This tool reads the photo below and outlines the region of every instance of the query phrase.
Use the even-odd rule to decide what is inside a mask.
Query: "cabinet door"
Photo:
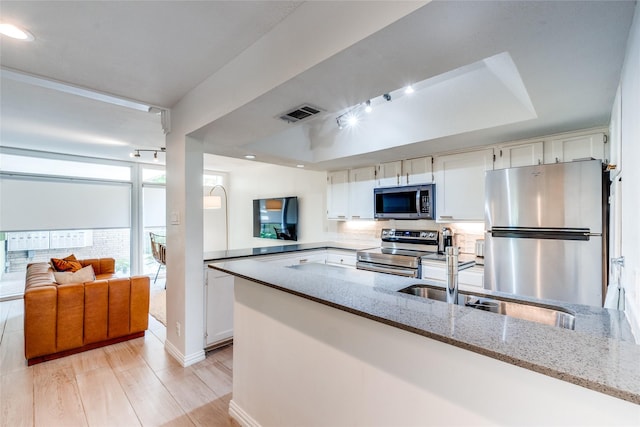
[[[458,280],[459,288],[465,290],[472,290],[480,288],[483,288],[483,280],[484,272],[482,267],[476,267],[478,266],[463,270],[458,272]],[[437,265],[433,264],[422,264],[422,279],[436,281],[445,284],[447,280],[446,267],[446,263],[441,263]]]
[[[505,146],[500,147],[497,156],[495,167],[495,169],[500,169],[514,167],[535,165],[543,163],[543,157],[544,145],[543,141],[529,143]]]
[[[206,303],[205,310],[206,325],[205,330],[205,347],[210,347],[229,339],[233,337],[233,315],[234,293],[234,277],[219,271],[207,268],[206,293],[205,299]]]
[[[422,158],[410,159],[402,162],[403,168],[403,173],[401,183],[404,185],[411,185],[429,183],[433,182],[433,157],[424,157]]]
[[[384,163],[377,165],[377,181],[376,183],[378,187],[382,187],[397,186],[401,185],[402,165],[402,161],[396,161],[392,162]]]
[[[349,176],[348,171],[343,171],[329,172],[327,178],[328,182],[327,191],[327,217],[330,219],[347,219],[348,215],[349,188],[349,184],[348,180]]]
[[[356,257],[355,253],[351,252],[342,251],[329,249],[327,252],[326,262],[327,264],[336,265],[347,267],[355,268],[356,264]]]
[[[266,262],[273,266],[284,267],[288,267],[306,263],[326,263],[326,250],[313,250],[311,251],[296,251],[284,254],[260,256],[255,258],[257,261]]]
[[[493,149],[475,151],[435,157],[436,208],[437,222],[466,221],[484,221],[484,193],[485,171],[493,169]]]
[[[561,139],[555,139],[551,141],[552,147],[552,159],[549,163],[558,162],[570,162],[578,159],[591,158],[603,160],[607,158],[606,151],[606,135],[603,133],[594,133],[594,134],[572,137]]]
[[[366,167],[357,169],[350,170],[349,195],[349,213],[351,218],[356,219],[374,219],[373,207],[374,208],[373,190],[375,186],[375,167]]]
[[[296,260],[296,264],[317,263],[325,264],[327,256],[325,249],[320,251],[309,251],[311,252],[304,251],[299,253]]]
[[[473,267],[462,271],[459,271],[458,276],[459,285],[464,288],[483,288],[483,283],[484,271],[482,267]]]

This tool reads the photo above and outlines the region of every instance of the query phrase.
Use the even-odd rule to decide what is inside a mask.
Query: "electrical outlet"
[[[177,336],[181,336],[181,326],[180,322],[176,322],[176,332]]]

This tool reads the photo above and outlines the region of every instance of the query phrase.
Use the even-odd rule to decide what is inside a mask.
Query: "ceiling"
[[[248,164],[239,159],[252,152],[260,161],[291,166],[301,163],[311,169],[326,170],[370,164],[584,128],[607,125],[621,69],[635,2],[596,1],[446,2],[434,1],[365,38],[232,112],[191,133],[205,142],[205,152],[226,157],[210,157],[209,168],[224,170]],[[4,146],[122,159],[134,148],[158,148],[165,145],[160,116],[74,95],[17,77],[14,71],[168,109],[293,14],[301,2],[258,1],[254,2],[212,1],[80,2],[1,1],[0,19],[24,26],[37,37],[29,44],[0,37],[0,143]],[[371,98],[375,113],[357,132],[337,129],[336,116]],[[277,118],[281,113],[307,102],[324,110],[316,118],[291,125]],[[420,90],[409,96],[399,90],[411,82]],[[383,93],[393,94],[390,102],[381,99]],[[306,34],[291,34],[293,38],[314,36]]]

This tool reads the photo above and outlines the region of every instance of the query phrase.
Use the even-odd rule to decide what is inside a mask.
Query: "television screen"
[[[297,197],[284,197],[280,198],[258,199],[253,200],[253,236],[263,238],[297,241],[298,205]]]

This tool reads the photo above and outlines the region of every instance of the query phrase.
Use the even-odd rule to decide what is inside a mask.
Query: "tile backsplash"
[[[329,240],[340,241],[369,242],[376,245],[380,243],[380,236],[382,228],[390,228],[416,230],[424,229],[441,231],[443,227],[450,227],[454,234],[454,244],[460,248],[461,252],[466,253],[475,253],[475,244],[476,240],[484,238],[484,223],[436,223],[435,221],[421,220],[410,221],[402,220],[390,220],[386,221],[328,221],[328,234]]]

